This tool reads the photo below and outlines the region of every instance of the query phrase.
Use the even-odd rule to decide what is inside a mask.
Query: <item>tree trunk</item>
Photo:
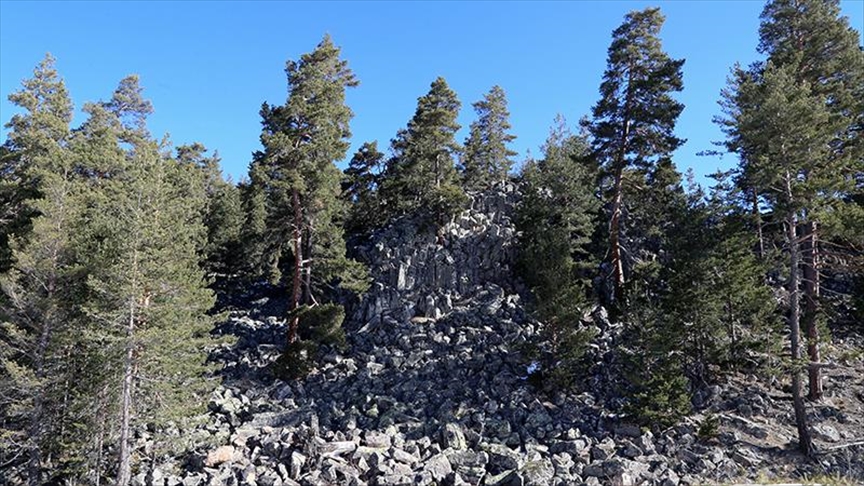
[[[623,303],[624,295],[624,282],[623,262],[620,241],[620,223],[622,207],[622,183],[623,175],[621,170],[618,170],[615,175],[613,203],[610,225],[610,253],[613,276],[614,301],[618,303]]]
[[[814,453],[813,446],[808,426],[805,405],[802,394],[802,384],[800,366],[801,355],[800,344],[800,284],[799,267],[800,263],[799,246],[797,235],[797,217],[794,210],[791,210],[787,216],[787,238],[790,254],[790,270],[788,286],[789,298],[789,311],[788,318],[790,329],[792,367],[791,365],[793,405],[799,440],[799,448],[802,453],[809,457]],[[791,185],[788,174],[787,176],[787,189]],[[791,189],[786,190],[791,194]]]
[[[813,365],[820,362],[818,318],[820,289],[819,274],[818,231],[817,222],[811,221],[804,226],[806,238],[804,244],[803,272],[805,299],[804,304],[804,327],[807,333],[808,355],[811,365],[808,370],[809,380],[809,393],[808,398],[813,401],[821,399],[823,392],[821,368]]]
[[[287,340],[287,346],[293,344],[297,339],[297,333],[299,325],[299,317],[295,311],[299,308],[302,290],[303,251],[302,244],[302,209],[300,205],[300,197],[299,192],[295,188],[292,192],[292,201],[294,212],[293,235],[294,245],[294,266],[292,278],[292,287],[291,306],[290,310],[294,313],[291,318],[289,325]]]
[[[758,248],[758,255],[760,259],[763,259],[765,253],[761,214],[759,208],[758,194],[755,188],[751,191],[752,197],[752,213],[754,220],[756,232]]]
[[[34,397],[32,414],[28,432],[29,438],[28,482],[32,486],[42,486],[42,480],[41,468],[42,464],[41,443],[43,424],[44,395],[45,391],[44,386],[41,382],[44,378],[44,363],[51,332],[51,318],[49,309],[49,316],[45,320],[34,359],[36,366],[35,374],[38,381],[37,386],[37,391]]]
[[[614,167],[615,172],[614,179],[612,213],[610,223],[610,253],[613,275],[614,300],[619,306],[623,304],[625,296],[624,286],[625,282],[622,253],[620,239],[620,232],[623,198],[623,173],[626,163],[627,148],[630,131],[631,121],[630,116],[633,94],[631,79],[628,78],[627,91],[623,116],[623,125]],[[632,77],[633,64],[631,60],[627,76]]]
[[[312,234],[314,226],[314,221],[308,221],[308,229],[304,243],[305,247],[305,250],[303,254],[306,260],[303,270],[303,290],[300,303],[308,305],[314,305],[315,301],[312,292],[312,264],[311,260],[312,254]]]
[[[121,395],[121,412],[119,461],[116,486],[127,486],[131,479],[130,421],[132,394],[134,358],[134,338],[136,314],[135,297],[130,297],[129,310],[129,317],[126,332],[126,351],[124,361],[122,394]]]

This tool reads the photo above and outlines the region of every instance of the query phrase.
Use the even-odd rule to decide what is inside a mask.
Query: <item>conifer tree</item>
[[[828,169],[820,174],[802,173],[802,177],[814,179],[811,184],[823,187],[827,184],[840,194],[854,191],[854,174],[864,170],[864,145],[859,134],[862,109],[861,97],[864,93],[864,55],[859,44],[860,34],[850,27],[847,18],[841,16],[839,0],[772,0],[766,4],[761,17],[759,49],[776,68],[788,68],[796,84],[808,87],[813,96],[820,97],[825,104],[834,132],[824,132],[824,138],[813,142],[833,147],[828,151],[819,151],[823,159],[812,161],[814,165]],[[808,341],[808,353],[811,363],[820,363],[818,318],[820,314],[820,221],[835,217],[836,213],[855,209],[842,204],[842,198],[836,198],[832,201],[808,201],[801,214],[801,227],[806,236],[802,248],[802,277],[804,285],[804,294],[802,318]],[[814,401],[822,396],[822,381],[819,366],[811,366],[809,370],[809,398]],[[845,188],[838,181],[845,178]],[[834,181],[817,179],[827,177]]]
[[[544,323],[543,337],[549,345],[548,353],[539,362],[554,384],[565,386],[574,381],[578,364],[590,335],[580,325],[582,317],[591,303],[591,273],[595,263],[588,249],[599,202],[592,188],[596,175],[586,159],[588,145],[584,138],[570,134],[563,117],[558,116],[543,149],[544,159],[529,162],[524,166],[521,176],[523,196],[515,222],[520,234],[520,273],[531,288],[537,317]]]
[[[466,202],[466,197],[458,183],[458,174],[454,165],[461,148],[454,138],[460,126],[456,121],[460,106],[455,92],[451,90],[444,79],[439,77],[431,85],[429,92],[418,99],[417,110],[406,128],[400,131],[390,145],[394,156],[388,161],[381,183],[382,210],[388,215],[389,219],[419,211],[440,222],[450,216]]]
[[[800,222],[821,191],[832,187],[813,184],[816,180],[829,181],[831,176],[821,171],[828,169],[821,164],[832,147],[826,143],[838,129],[822,97],[814,94],[808,84],[800,84],[796,81],[794,69],[790,66],[780,67],[769,61],[761,72],[735,77],[738,83],[729,88],[725,95],[727,145],[730,151],[757,155],[749,158],[740,170],[746,172],[778,216],[783,218],[786,244],[788,251],[788,322],[790,329],[792,363],[791,367],[793,399],[799,436],[799,447],[808,456],[813,452],[803,401],[800,371],[803,367],[800,347],[801,293],[801,265]]]
[[[0,210],[0,272],[6,271],[11,263],[10,258],[9,237],[26,235],[30,219],[34,216],[32,208],[28,208],[26,201],[38,199],[39,171],[52,171],[52,164],[57,163],[50,154],[69,137],[73,107],[63,80],[58,77],[53,56],[47,54],[34,70],[33,77],[24,81],[21,90],[9,95],[9,101],[25,111],[13,116],[6,126],[9,132],[0,162],[2,169],[0,173],[0,195],[4,203]]]
[[[218,154],[206,156],[207,148],[198,143],[177,147],[176,161],[196,169],[202,184],[201,188],[207,197],[204,219],[207,230],[207,243],[204,249],[207,271],[231,274],[239,270],[240,261],[236,256],[240,250],[240,235],[243,219],[239,189],[230,182],[223,179],[219,165],[220,161]]]
[[[17,449],[26,453],[28,481],[30,485],[42,485],[46,456],[58,452],[58,444],[52,441],[62,428],[63,412],[58,406],[61,389],[71,374],[62,362],[62,342],[69,337],[75,321],[74,295],[80,280],[72,242],[72,237],[80,209],[79,189],[73,163],[67,147],[72,108],[65,86],[54,68],[54,59],[49,54],[35,69],[33,78],[25,81],[21,90],[11,95],[9,100],[26,111],[15,115],[6,126],[11,129],[6,146],[8,160],[14,161],[8,171],[3,171],[4,185],[11,183],[18,187],[6,187],[10,206],[4,207],[2,244],[7,257],[4,266],[13,263],[13,268],[2,276],[0,348],[0,415],[10,420],[0,432],[0,459],[15,454]]]
[[[240,248],[239,255],[240,260],[238,267],[241,276],[245,281],[254,282],[268,279],[272,266],[267,258],[274,253],[267,251],[267,212],[265,195],[262,185],[254,183],[250,180],[242,180],[238,185],[242,217],[241,225],[239,233]]]
[[[288,98],[283,106],[271,106],[265,103],[261,111],[263,129],[261,137],[264,150],[256,154],[252,169],[252,183],[261,187],[266,199],[268,226],[272,243],[273,267],[278,269],[281,254],[288,251],[292,255],[289,323],[286,341],[286,355],[298,341],[300,318],[306,306],[314,307],[332,297],[337,286],[352,289],[363,289],[363,272],[358,263],[346,257],[342,229],[342,201],[340,197],[340,172],[333,162],[344,157],[349,146],[349,123],[353,114],[345,102],[345,90],[358,84],[353,73],[339,56],[340,51],[327,35],[312,52],[303,55],[298,62],[287,62]]]
[[[497,182],[506,180],[513,164],[512,157],[517,154],[507,147],[516,137],[508,132],[511,128],[505,91],[497,84],[484,96],[483,100],[476,102],[472,105],[478,117],[471,125],[469,135],[465,143],[463,162],[463,184],[466,189],[474,190],[483,189]]]
[[[358,233],[380,226],[383,222],[379,213],[378,186],[385,155],[378,150],[376,142],[366,142],[356,152],[349,163],[348,167],[344,172],[344,179],[342,185],[342,194],[349,206],[346,227],[349,233]]]
[[[107,343],[103,351],[107,368],[104,379],[119,416],[119,423],[115,425],[117,440],[117,485],[125,485],[130,482],[132,462],[131,430],[140,423],[158,424],[194,413],[202,400],[205,354],[202,346],[213,320],[205,314],[215,301],[204,280],[198,256],[206,243],[206,229],[202,221],[207,199],[198,169],[166,158],[146,130],[146,116],[153,109],[142,96],[137,77],[131,76],[122,80],[111,101],[87,106],[91,116],[84,128],[94,157],[88,160],[103,173],[110,173],[112,177],[99,179],[89,213],[92,251],[88,255],[90,299],[85,307],[92,324],[91,331]]]
[[[625,207],[629,194],[643,182],[632,169],[648,171],[659,162],[670,157],[672,152],[684,142],[673,134],[675,123],[684,106],[673,98],[672,93],[682,90],[681,67],[685,61],[672,59],[663,51],[658,35],[665,19],[657,8],[628,13],[623,24],[613,32],[613,39],[608,51],[607,66],[600,89],[601,98],[592,109],[593,119],[585,124],[592,137],[592,152],[602,166],[609,185],[609,237],[608,254],[614,298],[619,303],[623,301],[628,264],[622,242],[622,234],[627,226]]]

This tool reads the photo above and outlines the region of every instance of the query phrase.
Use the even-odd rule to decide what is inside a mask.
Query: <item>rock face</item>
[[[441,318],[460,304],[472,300],[488,283],[514,293],[516,285],[512,272],[516,246],[515,233],[511,218],[519,196],[514,184],[498,184],[495,191],[482,195],[474,195],[469,209],[439,230],[409,220],[399,222],[373,235],[369,241],[357,249],[358,257],[368,264],[374,283],[354,313],[354,321],[366,323],[389,317],[398,322],[405,322],[414,317]]]
[[[515,247],[512,209],[519,196],[513,186],[503,185],[490,194],[474,198],[471,208],[437,233],[420,231],[406,220],[378,233],[358,251],[369,263],[376,284],[356,307],[346,327],[350,350],[343,354],[330,352],[306,380],[287,383],[273,378],[266,368],[278,355],[285,331],[277,299],[251,295],[235,307],[219,332],[236,336],[237,344],[220,346],[211,357],[224,366],[224,382],[212,395],[205,425],[179,434],[204,436],[209,444],[186,457],[163,457],[142,464],[135,483],[142,486],[245,485],[253,486],[334,485],[497,485],[501,486],[626,485],[662,485],[728,483],[739,477],[756,477],[759,471],[789,476],[780,447],[754,447],[759,437],[777,438],[777,434],[753,417],[741,418],[742,410],[751,414],[783,409],[767,393],[744,402],[720,389],[702,398],[720,420],[720,434],[712,441],[698,440],[699,417],[657,434],[621,422],[597,404],[600,391],[544,395],[525,382],[527,360],[518,350],[537,335],[537,324],[526,315],[512,269]],[[822,458],[838,471],[864,475],[859,459],[864,447],[852,447]],[[608,341],[610,325],[599,308],[591,319],[606,332],[597,338]],[[825,425],[819,432],[833,442],[841,434]],[[153,444],[142,436],[137,446],[145,450]]]

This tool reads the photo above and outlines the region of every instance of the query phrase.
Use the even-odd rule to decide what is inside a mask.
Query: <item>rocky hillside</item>
[[[864,482],[864,368],[861,357],[850,356],[829,371],[824,402],[809,407],[822,453],[816,462],[806,462],[795,453],[791,403],[781,380],[771,384],[744,376],[700,393],[697,414],[677,426],[655,434],[618,420],[591,391],[545,395],[526,382],[527,360],[518,350],[535,336],[539,325],[528,317],[512,270],[515,247],[511,212],[518,195],[513,186],[503,186],[491,194],[474,198],[473,207],[437,233],[420,230],[408,220],[381,231],[358,251],[369,262],[375,282],[346,325],[350,350],[341,355],[332,351],[306,380],[288,383],[273,378],[266,367],[277,357],[284,334],[284,301],[252,292],[235,297],[219,333],[237,336],[236,343],[213,350],[213,359],[224,366],[222,383],[211,398],[207,420],[194,434],[207,437],[211,446],[182,457],[147,455],[154,445],[145,433],[138,437],[143,464],[134,481],[140,485],[496,485],[662,485],[728,483],[761,477],[799,477],[806,474],[841,474]],[[603,363],[603,351],[614,345],[616,331],[599,308],[592,318],[599,331],[595,346],[597,363]],[[715,432],[706,425],[716,420]]]

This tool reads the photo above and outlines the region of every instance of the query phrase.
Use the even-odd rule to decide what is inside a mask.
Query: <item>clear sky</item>
[[[286,98],[285,62],[313,49],[325,32],[330,34],[362,84],[349,92],[348,101],[355,113],[351,154],[364,141],[377,140],[382,148],[412,116],[418,99],[437,76],[444,76],[462,101],[462,138],[475,114],[470,105],[497,83],[508,93],[514,135],[519,136],[513,146],[521,160],[529,149],[536,156],[556,113],[562,113],[574,127],[596,101],[612,31],[628,11],[658,5],[668,17],[661,37],[669,55],[684,59],[685,88],[678,98],[687,106],[678,123],[677,135],[689,139],[674,159],[682,171],[691,166],[699,178],[735,161],[695,156],[723,136],[710,120],[718,113],[717,100],[731,66],[737,61],[745,65],[756,60],[758,18],[764,2],[756,0],[720,1],[676,1],[432,2],[296,2],[164,1],[142,2],[42,2],[0,1],[0,118],[5,124],[15,111],[6,99],[48,51],[54,55],[76,105],[109,97],[121,78],[136,72],[156,110],[148,125],[155,136],[168,132],[176,145],[198,141],[221,154],[223,169],[236,180],[245,174],[253,151],[259,147],[260,122],[258,112],[262,102],[281,104]],[[844,0],[841,7],[855,29],[864,32],[864,0]],[[79,111],[74,124],[83,120]]]

